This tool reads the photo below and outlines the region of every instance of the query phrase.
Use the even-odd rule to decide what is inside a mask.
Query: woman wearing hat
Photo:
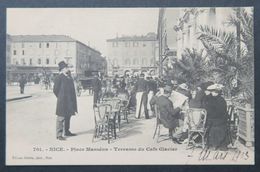
[[[203,108],[205,108],[207,112],[207,117],[206,126],[208,130],[207,141],[208,147],[210,147],[214,149],[226,150],[227,148],[228,143],[227,134],[227,105],[225,100],[221,95],[221,93],[223,86],[219,84],[213,84],[207,88],[207,93],[211,93],[205,97]]]

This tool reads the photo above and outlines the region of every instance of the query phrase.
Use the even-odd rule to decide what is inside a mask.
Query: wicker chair
[[[93,143],[94,141],[94,139],[99,137],[104,135],[102,134],[105,133],[108,141],[108,143],[110,143],[110,139],[114,137],[116,140],[116,133],[115,120],[115,116],[111,113],[112,109],[111,105],[107,104],[101,104],[95,107],[94,108],[94,117],[95,125],[94,132],[92,140]]]
[[[200,147],[204,148],[206,145],[206,140],[205,142],[206,136],[205,138],[206,132],[205,122],[206,123],[207,112],[205,109],[197,108],[188,108],[186,116],[187,114],[188,132],[188,137],[187,148],[191,148],[188,146],[192,145],[192,147]],[[201,143],[197,143],[196,139],[200,136],[201,138]]]

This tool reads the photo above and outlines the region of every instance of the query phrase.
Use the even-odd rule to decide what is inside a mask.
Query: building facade
[[[203,49],[202,42],[198,40],[198,36],[200,31],[200,26],[204,26],[213,27],[216,29],[221,29],[227,31],[235,31],[235,28],[228,27],[226,22],[233,11],[229,8],[161,8],[159,11],[158,28],[159,54],[159,65],[160,63],[159,72],[161,76],[164,72],[164,66],[171,65],[172,61],[181,58],[183,53],[186,48],[192,49],[193,48],[199,50]]]
[[[180,58],[184,50],[187,48],[191,49],[194,48],[198,50],[203,49],[203,45],[202,45],[201,41],[198,40],[198,35],[200,31],[200,26],[205,26],[212,27],[216,29],[220,29],[226,31],[231,31],[235,32],[235,28],[229,27],[228,26],[227,21],[233,11],[229,8],[217,8],[211,7],[213,8],[181,8],[179,11],[179,16],[178,21],[175,27],[174,28],[177,33],[177,57]]]
[[[157,69],[156,68],[156,55],[156,46],[157,42],[156,35],[155,33],[148,33],[147,35],[143,36],[125,36],[119,37],[112,39],[108,39],[107,42],[108,58],[107,56],[108,66],[108,75],[112,76],[116,74],[123,75],[126,71],[133,72],[149,71]]]
[[[6,79],[8,82],[9,78],[11,69],[11,40],[10,35],[7,34],[6,37]]]
[[[62,35],[20,35],[16,36],[10,36],[10,70],[8,79],[13,80],[17,80],[20,74],[25,74],[30,79],[41,73],[58,74],[58,63],[63,60],[67,62],[73,74],[81,77],[85,75],[86,71],[95,70],[102,70],[104,73],[106,69],[104,61],[99,59],[104,59],[99,51],[95,50],[76,40],[68,36]],[[98,63],[94,69],[92,63]]]

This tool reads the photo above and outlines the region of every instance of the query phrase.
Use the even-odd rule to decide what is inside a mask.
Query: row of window
[[[18,55],[18,54],[17,50],[13,50],[13,55]],[[66,55],[69,55],[70,54],[70,50],[66,50]],[[59,51],[57,50],[55,50],[54,54],[55,52],[55,55],[58,55]],[[22,50],[22,55],[25,55],[25,50]]]
[[[141,44],[141,42],[139,45],[139,42],[124,42],[124,46],[127,47],[140,47],[138,46],[146,47],[146,44],[145,43]],[[113,42],[112,45],[112,47],[118,47],[119,45],[119,43],[117,42]]]
[[[13,50],[13,55],[17,55],[17,51],[15,50]],[[22,51],[22,55],[25,55],[25,51],[23,49]]]
[[[26,48],[30,47],[39,48],[58,48],[60,44],[61,45],[64,47],[65,46],[64,42],[46,42],[34,43],[30,43],[26,42],[24,43],[12,43],[12,47],[15,48]],[[69,47],[70,43],[71,42],[67,42],[66,46]]]
[[[48,43],[40,43],[38,45],[39,49],[40,48],[44,47],[44,44],[45,44],[45,47],[48,48],[50,47],[50,43],[46,42]],[[23,42],[21,45],[22,48],[25,48],[25,44]],[[58,45],[56,42],[56,49]],[[15,48],[15,43],[14,46]]]
[[[130,59],[125,59],[124,61],[124,65],[138,65],[142,64],[143,65],[148,65],[148,59],[144,58],[143,58],[140,64],[139,61],[138,59],[133,59],[132,64]],[[113,63],[114,65],[118,65],[118,60],[117,59],[113,59]],[[154,61],[153,59],[150,59],[150,64],[153,65]]]
[[[43,60],[39,58],[38,60],[37,58],[37,64],[40,65],[44,64],[49,65],[50,64],[50,60],[48,58],[44,60],[46,61],[44,62],[41,61]],[[21,61],[21,65],[26,65],[27,64],[24,58],[22,58]],[[31,58],[30,57],[28,65],[33,65],[33,59]],[[14,59],[14,64],[19,65],[20,65],[18,60]],[[56,60],[54,60],[54,64],[56,64]]]
[[[44,43],[39,43],[39,48],[42,48],[42,44]],[[46,48],[49,48],[49,43],[46,43]],[[57,44],[56,43],[56,45],[57,45]]]

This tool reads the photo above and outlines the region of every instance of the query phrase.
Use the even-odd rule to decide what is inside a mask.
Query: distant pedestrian
[[[20,90],[20,94],[24,94],[24,89],[27,82],[26,78],[24,78],[26,77],[22,75],[19,81]]]
[[[63,138],[63,132],[65,136],[75,136],[76,134],[71,133],[69,129],[70,129],[70,120],[72,115],[74,115],[77,111],[77,102],[75,89],[73,79],[70,74],[70,72],[68,68],[68,65],[63,61],[58,64],[60,73],[55,79],[53,91],[57,99],[56,116],[57,114],[56,127],[56,136],[58,140],[65,140],[64,136]]]
[[[99,78],[98,77],[97,73],[92,81],[92,86],[94,94],[93,97],[93,106],[95,107],[99,101],[101,92],[102,90],[102,84]]]
[[[126,86],[126,90],[130,90],[130,79],[129,74],[126,74],[125,79]]]

